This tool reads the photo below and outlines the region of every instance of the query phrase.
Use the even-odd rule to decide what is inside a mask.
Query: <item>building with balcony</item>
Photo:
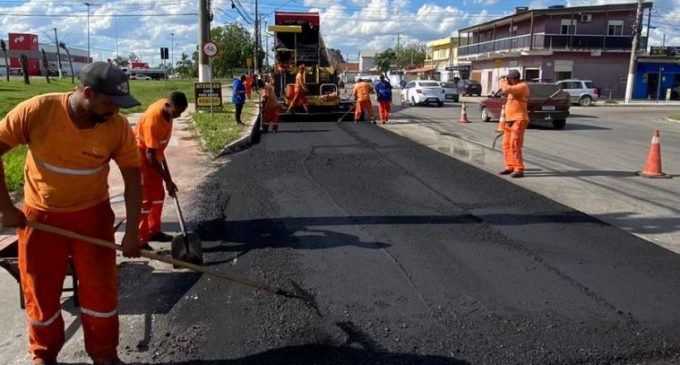
[[[481,82],[484,94],[498,89],[498,78],[512,69],[518,69],[525,80],[553,82],[571,78],[592,80],[607,96],[624,97],[633,36],[633,29],[636,23],[637,3],[574,7],[554,6],[547,9],[530,9],[518,6],[514,14],[459,30],[459,39],[467,38],[468,43],[458,49],[458,61],[471,62],[471,78]],[[644,2],[642,13],[648,15],[653,2]],[[643,31],[639,49],[645,51],[647,39]],[[645,19],[644,15],[639,19],[641,25]]]
[[[442,81],[448,81],[457,78],[465,79],[469,78],[469,61],[458,62],[458,49],[460,44],[464,45],[468,43],[468,38],[448,37],[432,41],[426,43],[426,59],[423,66],[423,72],[428,71],[432,74],[432,78]]]

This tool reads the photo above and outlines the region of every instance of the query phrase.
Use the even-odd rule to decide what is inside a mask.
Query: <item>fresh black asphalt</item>
[[[163,315],[148,321],[148,342],[124,345],[121,349],[140,362],[179,364],[675,364],[680,362],[680,256],[508,182],[506,177],[495,176],[366,123],[282,123],[279,133],[262,135],[260,143],[233,155],[204,185],[193,227],[203,236],[206,267],[291,289],[294,282],[314,296],[320,316],[304,302],[185,272],[166,275],[139,299],[147,311]],[[121,275],[144,275],[133,271],[124,267]],[[136,303],[122,303],[121,308],[132,308]]]

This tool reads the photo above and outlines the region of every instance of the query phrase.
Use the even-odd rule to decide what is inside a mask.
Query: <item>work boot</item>
[[[513,172],[513,170],[511,169],[505,169],[499,172],[500,175],[505,175],[512,174]]]
[[[162,242],[171,242],[174,237],[174,236],[165,233],[161,231],[159,231],[150,236],[149,241]]]
[[[509,175],[513,178],[520,178],[524,177],[524,175],[523,171],[516,171]]]

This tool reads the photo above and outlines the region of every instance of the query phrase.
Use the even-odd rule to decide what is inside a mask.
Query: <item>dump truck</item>
[[[308,90],[307,97],[311,111],[317,116],[343,114],[352,108],[354,104],[353,100],[342,98],[338,89],[339,76],[337,67],[333,63],[320,32],[320,17],[318,12],[275,12],[275,25],[269,27],[269,31],[274,34],[275,41],[273,49],[275,57],[274,71],[276,82],[275,89],[281,100],[285,105],[289,105],[294,96],[294,87],[298,63],[304,63],[306,68],[305,81]]]

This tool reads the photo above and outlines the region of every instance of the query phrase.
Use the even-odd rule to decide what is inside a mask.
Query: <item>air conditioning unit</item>
[[[581,14],[580,19],[580,21],[585,23],[593,21],[592,20],[592,14]]]

